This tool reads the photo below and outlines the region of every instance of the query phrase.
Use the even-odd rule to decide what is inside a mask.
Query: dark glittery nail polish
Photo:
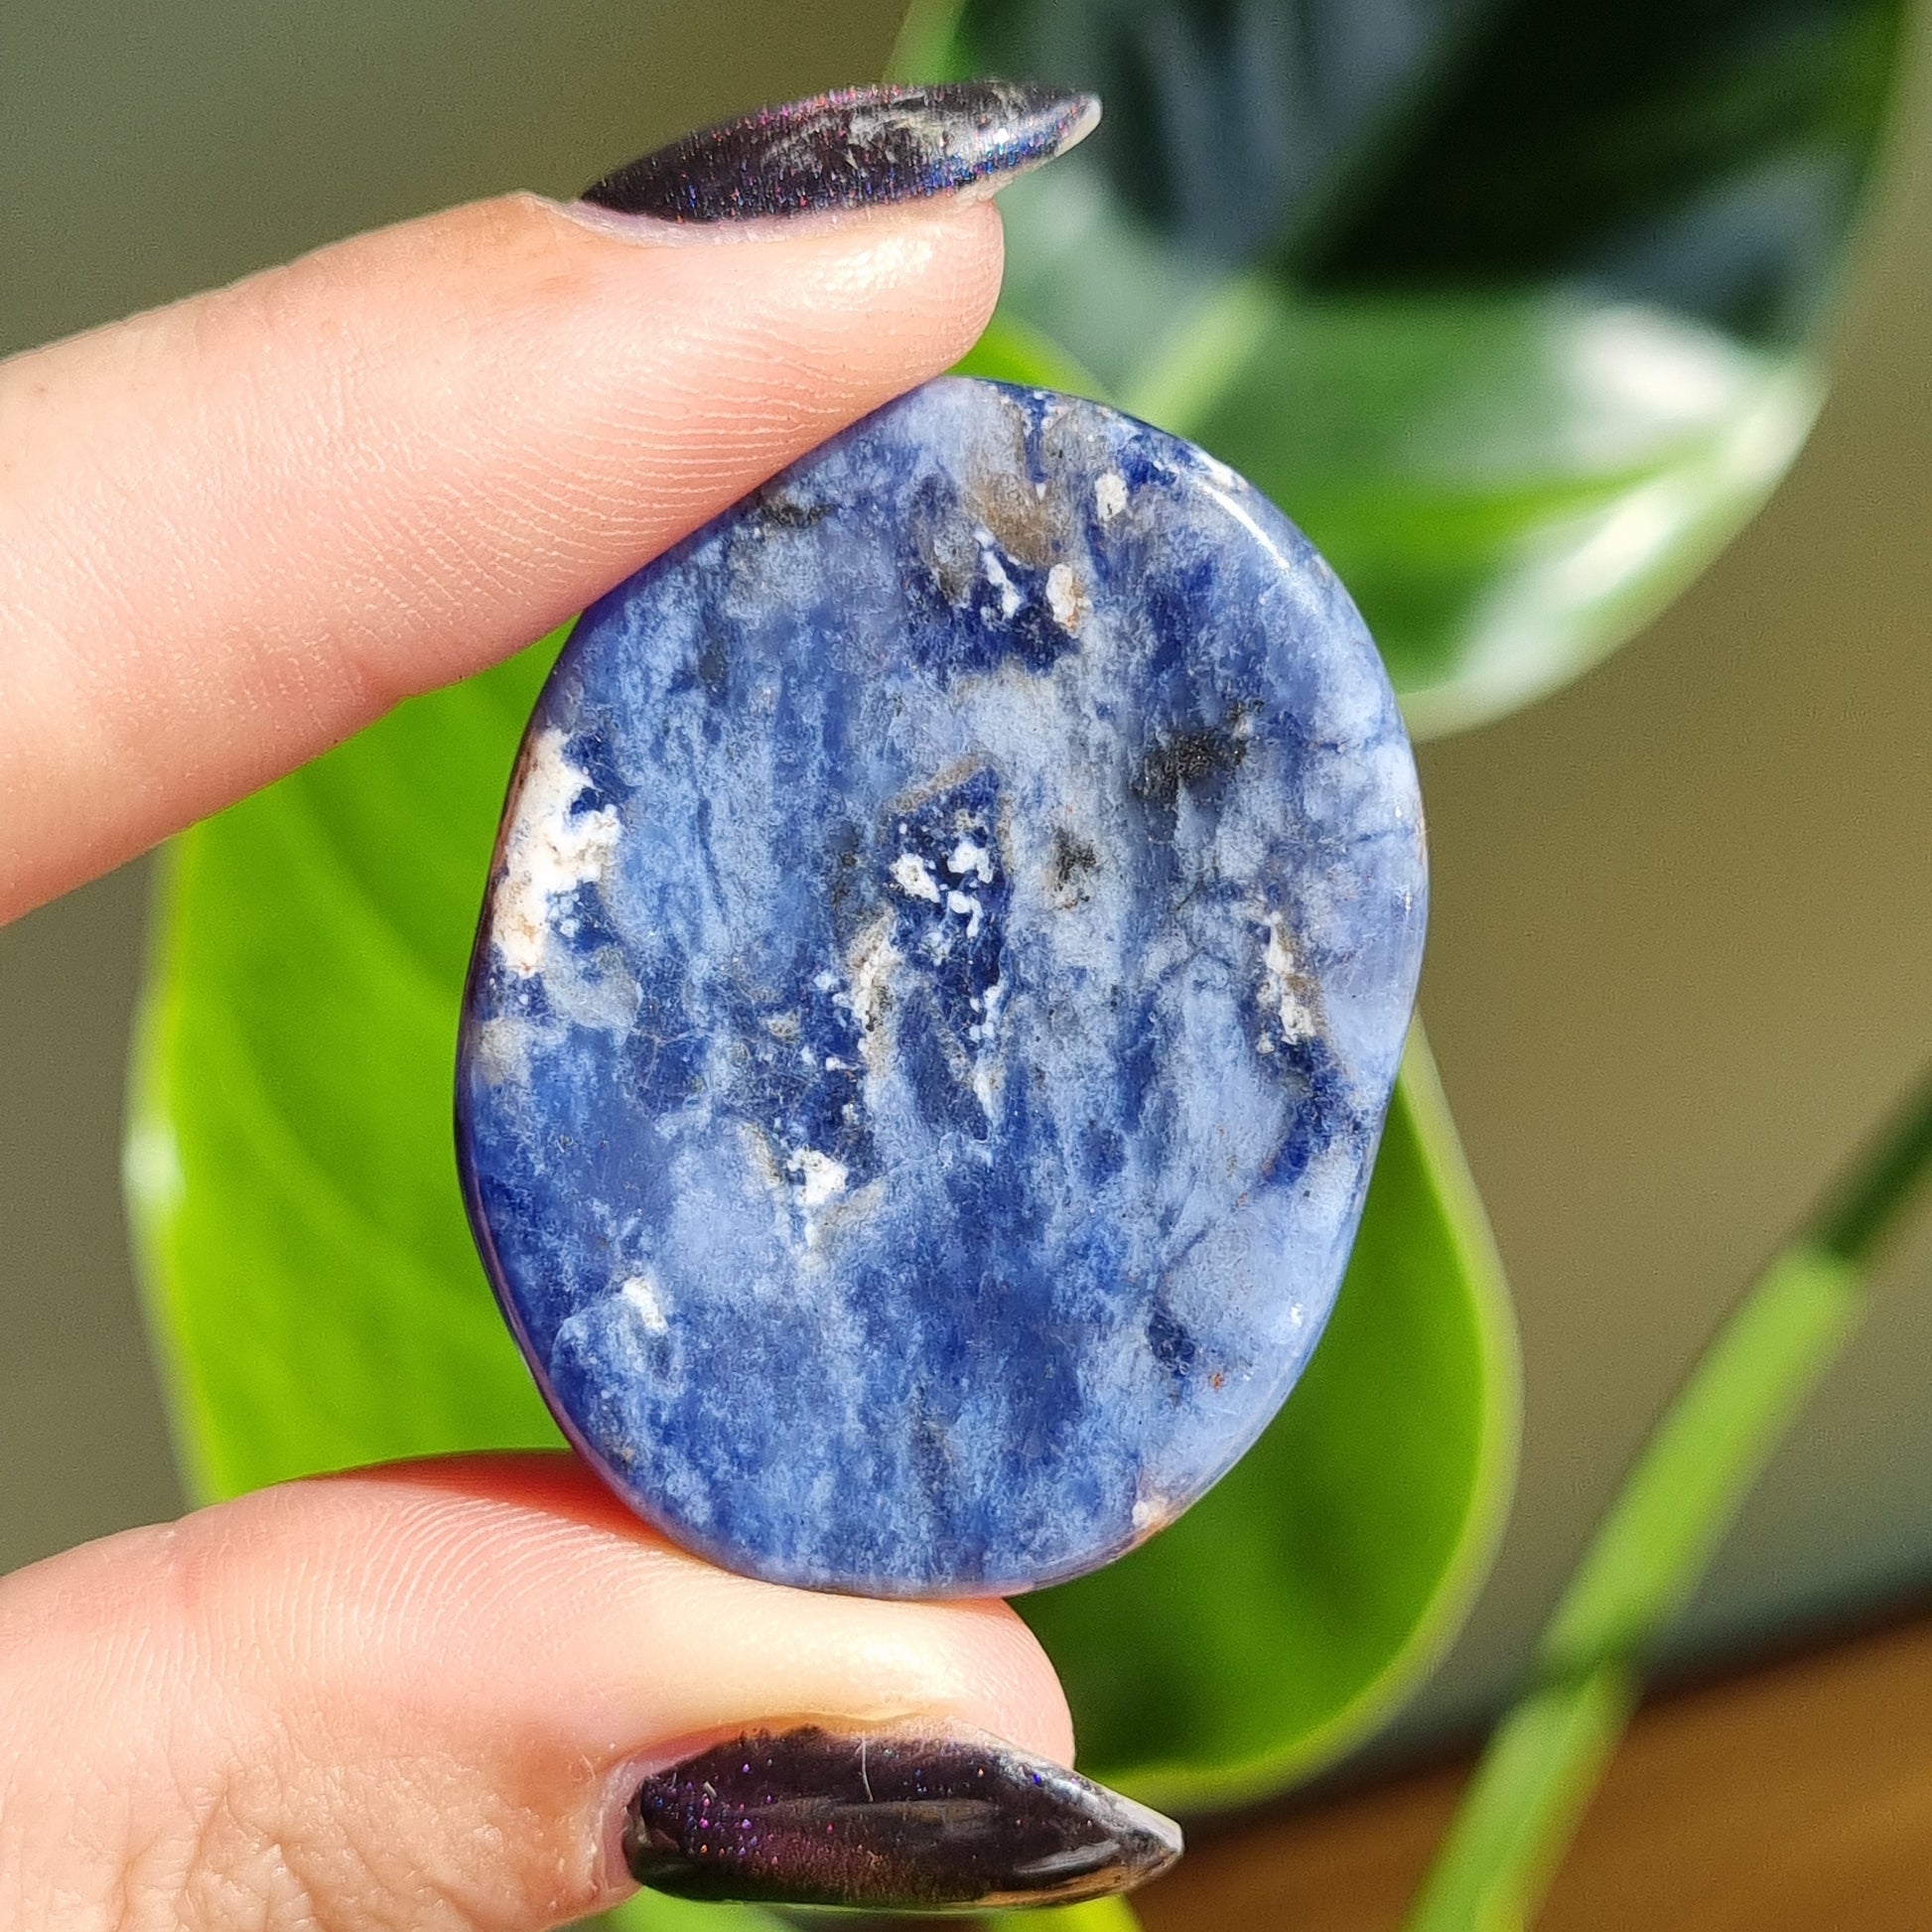
[[[713,1747],[643,1781],[626,1813],[621,1846],[632,1874],[644,1885],[692,1899],[856,1907],[897,1912],[1072,1902],[1126,1889],[1170,1866],[1181,1852],[1180,1832],[1170,1820],[1063,1768],[974,1733],[922,1735],[896,1730],[837,1732],[813,1725],[775,1733],[761,1731]]]
[[[1101,103],[1091,95],[1033,85],[976,81],[917,87],[874,86],[844,90],[773,108],[692,133],[605,177],[585,192],[584,202],[616,211],[695,224],[877,207],[964,191],[988,192],[1069,149],[1098,123]]]

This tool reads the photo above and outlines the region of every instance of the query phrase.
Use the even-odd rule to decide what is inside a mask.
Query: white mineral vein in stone
[[[976,873],[982,883],[991,883],[994,875],[994,866],[991,853],[986,848],[970,838],[962,837],[957,843],[945,863],[948,871],[961,878],[969,873]]]
[[[1002,616],[1009,621],[1018,613],[1024,601],[1022,593],[1007,574],[998,557],[990,546],[990,533],[980,531],[982,564],[990,583],[999,591]]]
[[[1298,968],[1292,945],[1284,931],[1280,913],[1271,913],[1267,915],[1268,941],[1264,957],[1270,1000],[1278,1014],[1283,1039],[1291,1041],[1312,1036],[1316,1030],[1314,1016],[1296,987]]]
[[[786,1171],[800,1176],[800,1197],[802,1205],[809,1210],[837,1198],[845,1192],[848,1180],[848,1168],[833,1157],[807,1147],[793,1150],[786,1162]]]
[[[630,1277],[621,1284],[621,1295],[648,1333],[661,1334],[667,1331],[668,1323],[659,1289],[647,1275],[639,1274]]]
[[[845,995],[861,1033],[861,1053],[871,1067],[875,1062],[875,1039],[890,1001],[893,976],[901,959],[892,942],[890,921],[881,919],[860,933],[848,958],[849,992]]]
[[[508,1084],[527,1087],[530,1079],[531,1055],[534,1048],[555,1043],[558,1028],[535,1025],[522,1015],[501,1014],[484,1021],[475,1036],[475,1057],[480,1074],[491,1088]]]
[[[1047,573],[1045,589],[1047,604],[1055,622],[1071,634],[1079,631],[1089,611],[1088,601],[1076,575],[1069,565],[1060,563],[1052,566]]]
[[[1099,476],[1094,484],[1094,494],[1097,513],[1103,522],[1109,521],[1126,507],[1128,491],[1125,482],[1120,473],[1109,471]]]
[[[995,1057],[983,1054],[974,1063],[972,1081],[975,1096],[983,1112],[990,1121],[994,1118],[995,1102],[1004,1083],[1004,1070]],[[985,1029],[975,1028],[971,1032],[976,1035],[983,1033]]]
[[[941,902],[941,893],[924,860],[913,853],[900,853],[892,869],[892,875],[897,885],[909,896],[925,899],[937,904]]]
[[[532,749],[511,814],[503,878],[497,892],[491,941],[507,968],[525,979],[542,972],[548,944],[552,901],[586,884],[601,884],[621,832],[621,818],[615,806],[573,816],[571,808],[592,780],[565,758],[566,733],[554,728],[542,732]]]

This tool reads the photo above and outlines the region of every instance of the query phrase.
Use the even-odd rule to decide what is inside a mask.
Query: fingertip
[[[684,1634],[652,1639],[660,1665],[681,1645],[703,1646],[709,1633],[731,1632],[730,1654],[717,1649],[687,1674],[697,1702],[681,1702],[654,1722],[658,1731],[801,1713],[874,1722],[923,1711],[989,1732],[1061,1764],[1073,1763],[1071,1717],[1055,1669],[1034,1632],[1009,1603],[996,1597],[906,1601],[800,1590],[732,1574],[684,1550],[634,1516],[575,1453],[516,1453],[451,1456],[345,1473],[262,1493],[255,1506],[310,1517],[322,1506],[337,1523],[331,1539],[392,1576],[448,1566],[456,1546],[476,1540],[459,1562],[486,1570],[497,1585],[523,1579],[540,1594],[563,1570],[587,1581],[591,1563],[612,1565],[611,1580],[592,1595],[612,1616],[616,1676],[637,1677],[633,1620],[641,1616]],[[519,1587],[501,1599],[467,1590],[470,1629],[489,1648],[528,1646],[532,1603]],[[675,1696],[669,1671],[648,1673],[652,1697]],[[575,1631],[578,1611],[557,1591],[558,1606]],[[792,1686],[766,1672],[763,1659],[793,1675]],[[582,1636],[573,1634],[561,1647],[582,1656]],[[721,1697],[740,1707],[721,1717]]]
[[[0,1628],[22,1638],[15,1664],[47,1695],[15,1712],[12,1742],[29,1755],[13,1783],[49,1819],[75,1784],[99,1787],[109,1812],[99,1869],[114,1883],[112,1805],[139,1800],[156,1841],[195,1841],[198,1818],[168,1808],[183,1789],[221,1793],[236,1835],[219,1857],[239,1870],[270,1846],[298,1862],[333,1906],[362,1910],[418,1894],[495,1901],[477,1924],[533,1926],[611,1903],[613,1821],[639,1775],[705,1740],[813,1725],[931,1738],[977,1732],[1062,1765],[1073,1755],[1067,1708],[1046,1655],[1011,1607],[999,1601],[899,1602],[795,1590],[728,1574],[676,1548],[622,1510],[572,1457],[525,1455],[455,1459],[291,1483],[18,1574],[0,1591]]]
[[[1056,1670],[1038,1638],[1012,1605],[996,1598],[955,1606],[985,1619],[985,1627],[973,1633],[985,1646],[985,1682],[1003,1717],[994,1731],[1027,1749],[1069,1768],[1075,1763],[1076,1741],[1070,1709]]]
[[[960,358],[992,313],[1003,263],[1000,219],[990,205],[920,205],[812,228],[759,222],[759,233],[700,243],[611,234],[532,195],[508,195],[350,240],[229,288],[8,364],[0,376],[11,462],[0,499],[0,570],[26,650],[0,654],[21,729],[0,731],[0,791],[17,802],[16,842],[0,859],[0,917],[21,910],[324,751],[403,698],[473,673],[537,637],[818,442]]]
[[[220,1545],[269,1553],[297,1541],[322,1554],[303,1569],[317,1590],[386,1606],[381,1621],[356,1618],[358,1656],[403,1679],[426,1653],[437,1656],[439,1681],[456,1710],[471,1696],[500,1714],[511,1702],[592,1749],[594,1740],[673,1739],[795,1716],[873,1724],[918,1719],[985,1731],[1058,1763],[1071,1764],[1074,1742],[1068,1706],[1049,1658],[1026,1622],[1002,1599],[892,1600],[794,1588],[728,1572],[681,1548],[627,1510],[576,1455],[558,1452],[447,1457],[291,1484],[227,1507]],[[241,1524],[259,1516],[268,1526],[252,1533]],[[257,1596],[244,1574],[239,1598]]]

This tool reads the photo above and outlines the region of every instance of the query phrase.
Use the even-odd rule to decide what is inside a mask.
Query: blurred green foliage
[[[757,1907],[733,1904],[698,1904],[644,1890],[594,1923],[600,1932],[783,1932],[783,1926],[800,1922]],[[1113,1896],[1074,1906],[984,1914],[973,1922],[984,1932],[1137,1932],[1139,1922],[1127,1900]],[[815,1924],[842,1921],[851,1926],[869,1922],[852,1914],[819,1914],[809,1915]]]
[[[1932,1073],[1928,1075],[1839,1182],[1833,1194],[1767,1265],[1719,1328],[1632,1465],[1552,1614],[1533,1661],[1527,1688],[1493,1733],[1406,1920],[1408,1932],[1511,1932],[1530,1923],[1636,1707],[1646,1654],[1695,1588],[1782,1438],[1866,1311],[1874,1261],[1918,1205],[1932,1165]]]
[[[1418,733],[1457,730],[1542,695],[1632,635],[1754,512],[1803,443],[1820,394],[1810,344],[1844,252],[1879,134],[1900,22],[1897,0],[932,0],[910,16],[897,62],[923,77],[983,70],[1088,86],[1104,95],[1107,118],[1082,150],[1006,197],[1010,267],[1002,311],[1128,410],[1200,442],[1274,496],[1335,565],[1370,622]]]

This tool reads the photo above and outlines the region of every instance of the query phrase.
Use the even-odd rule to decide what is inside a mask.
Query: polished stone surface
[[[481,1248],[534,1370],[571,1437],[637,1510],[720,1563],[780,1581],[905,1595],[1016,1589],[1093,1569],[1162,1526],[1223,1473],[1273,1415],[1314,1347],[1344,1267],[1414,996],[1427,895],[1414,764],[1388,685],[1352,606],[1325,565],[1270,503],[1202,453],[1092,403],[945,379],[904,397],[809,457],[606,598],[581,621],[531,720],[492,876],[464,1018],[458,1088],[460,1158]]]

